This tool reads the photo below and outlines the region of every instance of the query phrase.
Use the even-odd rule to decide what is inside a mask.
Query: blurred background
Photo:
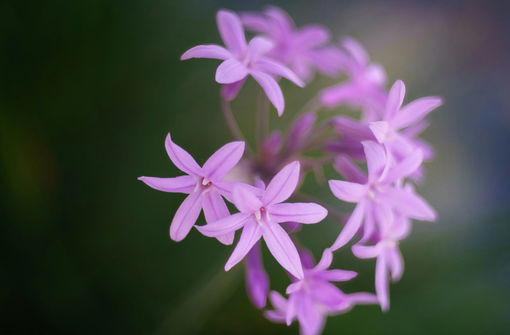
[[[168,236],[169,223],[185,195],[157,192],[136,179],[141,175],[170,177],[182,174],[169,160],[163,145],[167,132],[202,164],[217,148],[232,140],[222,118],[214,75],[219,60],[178,61],[181,54],[195,44],[221,43],[215,24],[215,14],[220,7],[235,10],[262,10],[267,1],[158,0],[86,1],[54,1],[0,1],[0,334],[297,334],[298,326],[271,324],[252,306],[245,293],[243,267],[239,265],[226,274],[222,268],[233,249],[192,231],[184,241],[175,244]],[[437,148],[437,159],[427,165],[427,180],[418,190],[440,213],[438,223],[415,222],[412,235],[400,245],[407,265],[403,280],[391,286],[391,310],[382,314],[378,306],[358,306],[347,314],[328,318],[324,334],[510,334],[510,5],[504,1],[288,1],[270,2],[289,12],[298,26],[319,22],[329,27],[335,40],[346,34],[364,43],[373,60],[385,66],[391,83],[400,78],[407,84],[407,101],[427,95],[442,95],[447,103],[431,114],[432,125],[422,136]],[[290,121],[294,113],[321,89],[340,80],[318,76],[304,91],[287,82],[282,82],[287,108],[281,120],[272,111],[272,126],[277,129]],[[359,271],[358,279],[340,286],[345,292],[373,291],[375,261],[357,261],[347,248],[335,254],[334,267]],[[338,223],[330,220],[304,229],[298,235],[319,260],[322,250],[331,245],[340,230]],[[243,130],[253,140],[257,86],[249,80],[232,106]],[[271,288],[283,292],[289,280],[264,246],[265,265],[271,277]],[[325,186],[315,186],[313,182],[304,185],[339,207]]]

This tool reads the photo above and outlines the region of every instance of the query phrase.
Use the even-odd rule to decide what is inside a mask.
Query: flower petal
[[[441,97],[426,97],[419,99],[415,100],[408,104],[399,111],[391,121],[392,126],[396,129],[399,129],[410,126],[418,122],[423,119],[426,115],[444,103]]]
[[[381,183],[386,184],[390,184],[409,176],[417,170],[421,165],[423,161],[423,152],[419,149],[414,151],[411,156],[407,157],[396,165],[390,168],[387,173],[381,181]]]
[[[327,248],[324,251],[320,261],[319,262],[316,266],[315,265],[314,271],[323,271],[327,269],[331,264],[333,259],[333,255],[331,249]]]
[[[334,282],[342,282],[349,281],[356,277],[357,273],[355,271],[351,271],[336,269],[331,270],[325,271],[320,273],[320,277],[323,279],[327,281]]]
[[[238,15],[234,12],[222,9],[223,10],[218,11],[216,18],[218,29],[221,37],[224,43],[230,51],[238,55],[242,54],[245,50],[247,46],[243,27],[240,19]]]
[[[353,99],[358,97],[360,92],[359,87],[355,84],[351,82],[346,82],[321,90],[319,93],[319,99],[322,105],[327,108],[333,108],[345,103],[350,103]]]
[[[384,118],[385,122],[386,121],[392,120],[395,115],[402,105],[405,95],[406,90],[405,85],[402,80],[397,80],[393,85],[389,91],[388,96]]]
[[[379,256],[383,250],[381,244],[378,244],[374,246],[366,246],[358,244],[356,244],[352,246],[352,251],[355,256],[360,259],[370,259],[375,258]]]
[[[262,199],[262,201],[265,206],[269,206],[275,204],[280,203],[288,199],[292,195],[296,188],[299,178],[300,169],[300,165],[298,161],[294,161],[284,167],[281,171],[276,174],[268,185],[265,193]]]
[[[251,76],[258,82],[263,89],[266,94],[268,98],[277,110],[279,116],[281,116],[284,110],[285,106],[284,98],[281,89],[276,81],[272,76],[265,73],[261,71],[254,71],[256,70],[250,72]]]
[[[243,230],[239,241],[236,247],[230,257],[225,266],[225,271],[229,271],[232,267],[241,261],[252,248],[257,241],[259,241],[262,234],[262,231],[259,224],[254,220],[248,220]]]
[[[343,136],[350,135],[357,138],[371,140],[376,140],[373,133],[367,125],[360,122],[349,117],[342,116],[336,117],[333,121],[333,127],[339,134]]]
[[[334,180],[330,180],[329,183],[330,188],[333,194],[339,199],[347,202],[356,203],[360,201],[364,198],[367,193],[368,189],[366,185],[344,181]]]
[[[397,246],[386,249],[387,262],[390,269],[391,274],[392,282],[396,282],[399,281],[403,274],[404,270],[404,261],[401,252]]]
[[[311,24],[300,28],[296,34],[296,38],[300,44],[309,48],[319,47],[325,45],[329,42],[331,38],[331,34],[329,30],[325,27],[321,25],[315,24]]]
[[[220,91],[222,97],[227,101],[231,101],[235,99],[244,83],[246,81],[246,77],[245,79],[229,84],[227,84],[223,85]]]
[[[386,261],[384,256],[382,255],[377,258],[376,265],[375,282],[376,293],[378,298],[379,303],[383,312],[386,312],[389,308],[390,301],[389,300],[389,292],[388,271]]]
[[[384,121],[378,121],[376,122],[370,122],[368,126],[379,143],[384,143],[389,130],[389,126],[388,122]]]
[[[380,201],[373,204],[373,209],[378,226],[381,233],[385,235],[387,231],[391,228],[391,226],[394,222],[394,215],[391,206],[385,201]]]
[[[184,239],[187,235],[195,223],[200,213],[202,205],[202,196],[201,192],[193,192],[185,199],[178,209],[174,217],[170,227],[170,235],[171,239],[178,242]]]
[[[245,146],[245,142],[239,141],[235,142],[232,142],[225,145],[218,150],[207,160],[203,166],[202,171],[205,177],[214,182],[215,181],[220,180],[238,163],[242,156],[244,152]]]
[[[170,133],[169,133],[166,139],[165,143],[166,151],[174,165],[182,171],[192,176],[197,177],[202,177],[202,170],[190,154],[172,141]]]
[[[266,34],[270,33],[270,29],[267,22],[266,18],[261,14],[257,12],[241,12],[240,15],[241,20],[245,28],[250,31],[258,33],[262,33]]]
[[[195,225],[195,229],[196,228],[204,235],[210,237],[216,237],[226,235],[237,230],[241,228],[253,220],[250,214],[241,213],[237,213],[224,218],[219,220],[215,222],[202,226]]]
[[[220,194],[217,190],[214,189],[203,193],[202,204],[203,209],[205,218],[207,223],[210,224],[218,221],[231,215],[223,199]],[[218,241],[226,245],[232,245],[235,235],[234,231],[225,235],[217,237]]]
[[[218,67],[215,75],[215,79],[218,83],[225,84],[231,84],[242,80],[246,78],[248,74],[248,70],[244,64],[235,59],[228,59],[221,63]]]
[[[349,294],[347,296],[348,298],[352,303],[364,305],[369,304],[377,304],[378,302],[377,296],[371,293],[365,292],[359,292],[355,293]]]
[[[248,59],[255,60],[269,52],[273,48],[275,44],[271,39],[265,37],[259,36],[255,36],[248,44],[247,51],[246,55]]]
[[[402,214],[418,220],[435,221],[437,218],[437,214],[433,208],[420,196],[417,194],[406,191],[401,189],[393,188],[388,188],[385,192],[388,203],[395,208],[398,212]]]
[[[335,159],[333,166],[337,172],[344,176],[346,180],[353,183],[362,184],[366,184],[368,181],[367,177],[358,166],[351,161],[346,155],[338,155]]]
[[[382,175],[387,162],[386,154],[382,146],[376,142],[370,141],[364,141],[362,143],[366,157],[367,163],[369,183],[378,180]]]
[[[230,52],[224,48],[220,46],[216,45],[198,45],[188,50],[181,56],[180,60],[186,60],[192,58],[205,58],[226,60],[232,58],[232,56]]]
[[[313,290],[313,294],[314,298],[318,300],[323,304],[330,308],[334,309],[337,306],[342,304],[345,300],[345,295],[339,288],[332,284],[328,282],[324,281],[318,281],[313,282],[313,287],[311,284],[309,289]]]
[[[144,176],[137,179],[142,181],[149,186],[154,189],[166,192],[177,193],[183,193],[188,194],[192,193],[197,183],[196,179],[190,176],[182,176],[174,178],[169,178],[147,177]]]
[[[370,63],[370,59],[364,47],[356,40],[350,37],[345,36],[341,38],[340,43],[349,53],[356,61],[360,66],[365,67]]]
[[[269,290],[269,278],[263,266],[260,247],[260,243],[256,243],[248,253],[245,260],[246,278],[246,287],[249,297],[252,302],[259,310],[266,306],[266,302]]]
[[[261,225],[263,237],[271,253],[284,269],[288,271],[298,279],[302,279],[304,276],[303,271],[298,252],[294,244],[286,232],[278,223],[267,221]]]
[[[319,335],[321,332],[325,324],[325,317],[319,309],[314,306],[314,302],[312,296],[303,292],[299,292],[300,294],[300,299],[297,311],[297,317],[299,321],[300,327],[300,333],[308,335]]]
[[[281,204],[276,204],[270,207],[270,215],[271,219],[278,223],[291,221],[308,224],[313,224],[322,221],[326,217],[328,213],[326,209],[318,204],[312,203],[285,203]]]
[[[272,74],[283,77],[291,81],[300,87],[304,87],[305,83],[291,70],[281,63],[277,61],[264,57],[262,57],[256,61],[255,65],[255,69]]]
[[[363,219],[364,213],[364,202],[362,201],[357,204],[354,210],[349,219],[336,240],[332,246],[330,247],[332,251],[337,250],[342,247],[346,244],[352,239],[359,229],[361,225]]]
[[[249,188],[245,187],[236,187],[233,192],[233,202],[239,210],[243,213],[250,213],[248,214],[254,213],[260,210],[263,205],[262,201],[250,190],[256,187]]]

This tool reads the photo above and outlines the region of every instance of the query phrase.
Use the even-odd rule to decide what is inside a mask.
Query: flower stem
[[[253,152],[250,146],[246,140],[237,123],[233,115],[229,102],[224,99],[221,99],[221,105],[224,116],[228,127],[231,133],[235,140],[240,141],[244,141],[246,146],[246,151],[249,156],[253,156]]]
[[[267,97],[262,89],[260,88],[258,98],[257,114],[256,131],[256,135],[257,147],[260,151],[264,139],[267,137],[269,130],[269,101]]]

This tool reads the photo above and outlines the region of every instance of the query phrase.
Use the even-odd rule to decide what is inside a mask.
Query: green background
[[[221,43],[215,24],[215,14],[220,7],[235,10],[261,10],[266,2],[218,1],[2,1],[0,10],[0,334],[297,334],[298,328],[268,322],[246,297],[241,264],[226,274],[222,269],[232,249],[194,231],[181,243],[170,241],[167,228],[184,195],[158,192],[136,180],[141,175],[171,177],[181,174],[164,153],[164,139],[171,130],[173,139],[202,163],[222,145],[232,140],[222,118],[214,75],[218,60],[178,60],[183,51],[198,44]],[[385,65],[391,83],[402,78],[407,85],[407,101],[427,95],[442,95],[447,103],[431,115],[432,125],[423,136],[439,150],[436,161],[429,163],[426,184],[417,190],[440,212],[438,223],[415,222],[411,237],[400,244],[407,265],[403,280],[391,286],[391,310],[383,314],[378,306],[358,306],[345,315],[328,318],[324,334],[510,334],[510,153],[510,86],[509,7],[503,2],[446,1],[275,1],[294,18],[298,26],[315,22],[328,25],[335,40],[345,34],[359,39],[367,48],[373,60]],[[284,128],[296,111],[320,89],[344,79],[318,77],[303,90],[282,80],[287,108],[280,120],[272,109],[272,128]],[[359,278],[340,287],[346,292],[373,291],[375,261],[355,260],[348,248],[335,253],[334,267],[359,271]],[[304,227],[299,236],[319,259],[323,249],[331,245],[341,227],[330,218],[318,225]],[[257,85],[249,80],[232,107],[249,140],[253,140]],[[264,260],[271,277],[271,288],[283,292],[289,280],[264,246]],[[304,188],[335,205],[351,209],[333,198],[325,185],[316,185],[310,178]],[[346,111],[326,111],[326,117]]]

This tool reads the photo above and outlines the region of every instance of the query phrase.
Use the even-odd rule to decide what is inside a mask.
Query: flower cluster
[[[443,103],[440,97],[425,97],[404,105],[405,85],[399,79],[387,90],[387,76],[382,66],[371,61],[363,46],[353,38],[343,37],[338,44],[331,42],[331,34],[325,27],[313,24],[298,29],[286,12],[276,7],[268,7],[261,13],[236,13],[221,9],[217,15],[217,26],[225,47],[217,45],[201,45],[191,48],[182,55],[181,60],[193,58],[210,58],[223,60],[216,72],[216,81],[223,85],[220,91],[224,116],[235,141],[222,146],[200,167],[189,153],[177,145],[168,134],[165,144],[170,160],[186,175],[173,178],[139,177],[148,186],[161,191],[189,194],[177,210],[170,227],[170,237],[175,241],[182,241],[194,226],[203,236],[212,237],[227,245],[233,244],[236,230],[242,230],[238,241],[225,266],[226,272],[244,259],[248,295],[257,309],[265,308],[268,295],[275,310],[264,311],[269,320],[290,324],[297,319],[302,334],[320,334],[327,316],[348,312],[354,305],[379,304],[384,312],[389,309],[389,281],[397,282],[403,274],[404,264],[398,245],[411,231],[411,219],[435,221],[437,216],[434,210],[414,189],[413,182],[421,182],[424,178],[423,162],[432,160],[435,152],[430,145],[416,136],[428,126],[425,116]],[[302,87],[313,79],[315,72],[332,77],[346,76],[345,80],[334,86],[321,90],[295,119],[284,134],[278,130],[269,133],[268,117],[270,100],[280,116],[285,110],[284,96],[278,82],[283,77]],[[257,137],[257,153],[247,144],[228,103],[235,98],[249,76],[256,80],[265,94],[258,110]],[[348,281],[357,276],[355,272],[329,268],[333,261],[333,253],[353,241],[352,252],[359,259],[375,258],[375,294],[364,292],[346,294],[332,283]],[[334,206],[298,192],[305,173],[310,171],[320,175],[321,167],[331,163],[340,176],[329,182],[329,190],[341,201],[357,204],[349,216],[340,213]],[[334,243],[326,246],[321,261],[316,265],[310,252],[299,244],[297,233],[302,224],[317,224],[329,215],[330,219],[345,223]],[[292,282],[286,290],[287,298],[274,291],[270,292],[269,278],[262,261],[261,238],[279,265],[287,271]],[[343,105],[360,111],[359,121],[339,114],[316,124],[321,110],[329,110]],[[244,28],[259,35],[246,42]],[[239,212],[231,214],[224,200],[233,204]],[[206,225],[196,225],[203,209]],[[311,151],[320,152],[322,156],[308,155]],[[360,168],[366,164],[366,173]]]

